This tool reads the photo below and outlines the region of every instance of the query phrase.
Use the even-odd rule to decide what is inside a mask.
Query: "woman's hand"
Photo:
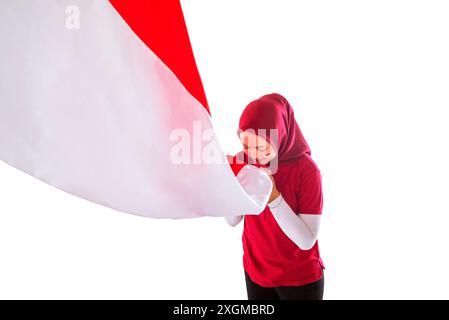
[[[275,181],[272,175],[269,175],[272,181],[273,187],[270,197],[268,201],[268,203],[270,203],[280,195],[280,193],[277,188],[276,185]]]

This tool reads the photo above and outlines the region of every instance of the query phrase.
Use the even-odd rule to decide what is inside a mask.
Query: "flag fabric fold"
[[[69,193],[123,212],[154,218],[190,218],[206,216],[230,216],[242,214],[258,214],[265,208],[271,189],[271,181],[267,174],[255,167],[239,171],[241,185],[227,162],[177,163],[173,161],[174,147],[181,133],[193,139],[199,135],[200,142],[193,140],[188,150],[196,149],[202,155],[214,145],[219,154],[216,158],[226,159],[212,126],[209,108],[193,54],[179,1],[111,0],[53,0],[39,1],[16,0],[0,2],[0,151],[0,160],[53,186]]]

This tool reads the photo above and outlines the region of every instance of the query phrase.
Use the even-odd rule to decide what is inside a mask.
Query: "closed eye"
[[[261,146],[256,148],[257,149],[260,151],[264,151],[268,148],[265,146]],[[245,144],[243,144],[244,149],[250,149],[248,148],[250,147]]]

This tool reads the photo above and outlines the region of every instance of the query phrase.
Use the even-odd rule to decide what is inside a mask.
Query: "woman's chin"
[[[269,159],[264,159],[266,158],[262,159],[258,159],[258,163],[265,165],[271,160]]]
[[[249,157],[249,159],[253,164],[256,163],[260,164],[265,165],[268,163],[269,163],[270,159],[264,158],[260,158],[262,159],[256,158],[256,159],[252,157]]]

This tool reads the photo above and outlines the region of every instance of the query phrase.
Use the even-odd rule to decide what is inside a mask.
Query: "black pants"
[[[253,282],[245,270],[245,277],[247,290],[248,300],[323,300],[324,286],[324,273],[322,278],[315,282],[301,286],[282,286],[273,288],[269,288],[263,287]]]

